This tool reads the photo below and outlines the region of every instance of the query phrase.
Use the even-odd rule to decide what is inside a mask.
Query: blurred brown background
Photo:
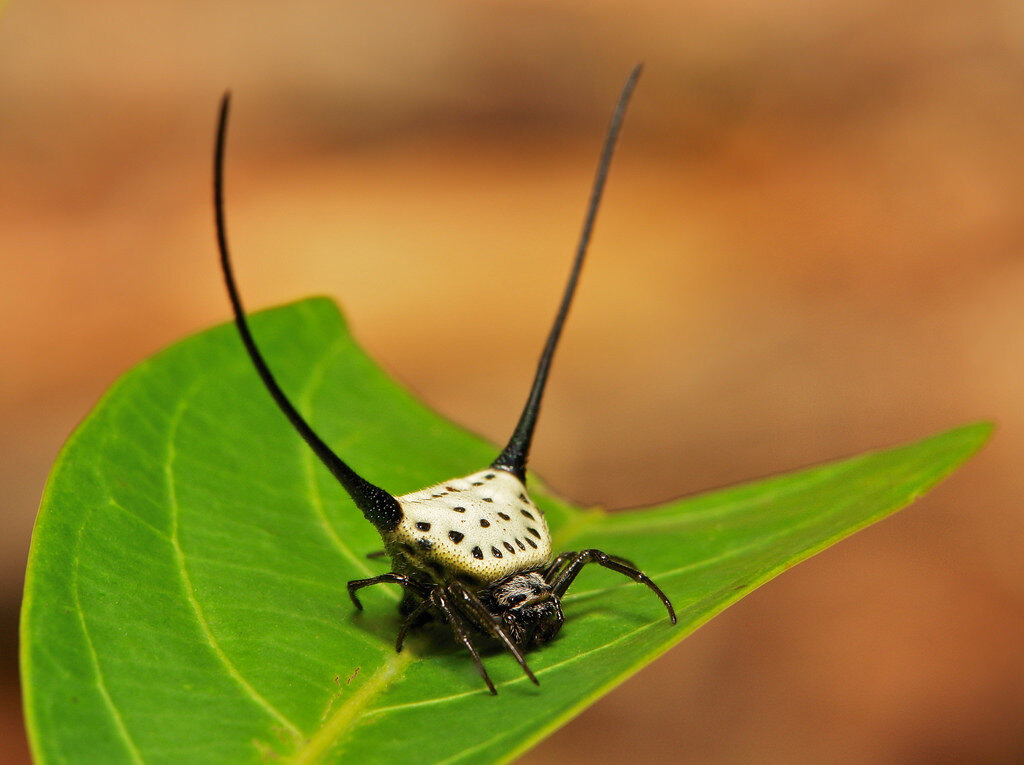
[[[217,97],[229,85],[236,95],[228,171],[229,216],[240,279],[254,308],[325,292],[339,299],[370,352],[434,407],[497,441],[512,427],[571,255],[606,119],[628,67],[641,58],[647,66],[625,128],[581,291],[556,366],[531,464],[567,497],[617,508],[642,504],[917,438],[966,421],[994,418],[1000,429],[985,452],[920,504],[790,572],[732,609],[527,755],[525,762],[1009,762],[1024,759],[1024,409],[1024,6],[1011,0],[888,3],[880,0],[549,2],[150,2],[11,2],[0,17],[0,645],[0,748],[12,763],[28,759],[17,696],[16,621],[31,523],[48,469],[66,435],[117,375],[164,345],[229,316],[216,266],[210,204],[210,158]],[[480,366],[468,350],[486,338],[505,350]]]

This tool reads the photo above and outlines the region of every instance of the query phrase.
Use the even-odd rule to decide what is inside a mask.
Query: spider
[[[253,339],[240,298],[229,257],[223,202],[223,171],[230,93],[225,94],[220,105],[214,159],[214,207],[220,262],[239,335],[259,377],[284,415],[381,535],[392,570],[377,577],[348,581],[348,591],[356,608],[363,609],[356,592],[365,587],[384,583],[399,584],[405,592],[399,607],[403,618],[395,645],[400,652],[409,629],[432,619],[442,619],[468,651],[491,694],[497,694],[473,639],[481,634],[499,640],[534,684],[540,684],[523,655],[529,649],[552,640],[565,622],[560,601],[585,565],[593,563],[622,574],[649,588],[663,602],[672,625],[677,621],[671,601],[653,581],[629,561],[595,549],[565,552],[552,556],[551,536],[542,510],[531,501],[526,486],[526,463],[551,362],[573,297],[626,107],[641,71],[640,64],[632,70],[620,94],[607,131],[569,278],[539,362],[529,395],[511,439],[487,469],[397,497],[361,477],[320,438],[282,390]]]

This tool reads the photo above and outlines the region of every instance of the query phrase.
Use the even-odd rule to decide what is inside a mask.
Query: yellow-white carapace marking
[[[391,535],[392,543],[408,546],[410,557],[426,562],[435,562],[440,570],[455,575],[466,575],[484,582],[494,581],[513,573],[547,565],[551,552],[550,534],[543,514],[530,499],[524,484],[508,471],[489,469],[460,478],[456,478],[397,498],[403,512],[403,519]]]

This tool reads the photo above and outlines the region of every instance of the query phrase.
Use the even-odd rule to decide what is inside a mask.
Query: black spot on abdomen
[[[482,550],[478,545],[472,548],[471,554],[472,554],[474,558],[482,560],[484,556]]]
[[[457,544],[461,542],[464,538],[464,534],[460,532],[452,530],[453,531],[449,531],[448,535],[452,542]]]
[[[496,547],[492,546],[491,549],[492,556],[498,558],[502,558],[503,554]]]
[[[423,531],[429,531],[432,525],[428,522],[422,522],[422,521],[415,524],[417,529]]]

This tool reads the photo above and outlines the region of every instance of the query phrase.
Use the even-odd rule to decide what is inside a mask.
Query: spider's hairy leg
[[[542,577],[547,583],[551,584],[555,579],[565,563],[579,555],[578,551],[569,551],[561,553],[552,560],[542,572]],[[631,561],[622,557],[604,553],[605,557],[610,561],[617,562],[629,568],[639,570],[637,566]]]
[[[417,619],[433,605],[429,597],[420,601],[409,613],[402,623],[399,630],[396,641],[396,651],[401,653],[405,638],[409,630],[417,621]]]
[[[659,587],[645,574],[634,566],[630,565],[622,559],[616,558],[596,549],[588,549],[577,553],[557,576],[552,583],[552,590],[561,598],[584,566],[590,563],[595,563],[629,577],[634,581],[645,585],[649,588],[661,599],[667,610],[672,624],[677,624],[677,619],[674,609],[669,599]]]
[[[541,574],[544,581],[550,584],[554,576],[566,562],[577,555],[577,551],[568,551],[559,554],[548,564]]]
[[[431,598],[436,606],[444,615],[456,636],[460,639],[469,651],[478,670],[488,687],[491,695],[497,695],[497,691],[484,666],[482,660],[465,627],[463,617],[454,609],[445,589],[437,586],[431,594]]]
[[[488,610],[475,594],[467,589],[461,583],[455,582],[450,587],[453,596],[459,599],[477,618],[481,627],[485,628],[492,636],[500,640],[506,648],[514,657],[527,676],[535,685],[539,685],[539,681],[530,668],[518,647],[509,635],[504,626],[498,618]]]
[[[365,587],[386,583],[397,584],[413,590],[422,597],[427,597],[422,586],[404,574],[391,572],[370,578],[349,581],[347,586],[350,597],[358,610],[362,610],[363,606],[356,595],[356,591]]]

